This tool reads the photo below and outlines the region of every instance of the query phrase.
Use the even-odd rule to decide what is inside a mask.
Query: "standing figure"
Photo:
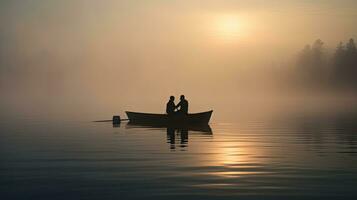
[[[170,96],[170,98],[166,105],[166,113],[169,115],[171,115],[175,113],[175,111],[176,107],[174,102],[175,98],[174,96]]]
[[[176,108],[179,108],[177,112],[177,113],[184,114],[188,114],[188,101],[186,100],[184,95],[181,95],[180,97],[180,101],[177,105]]]

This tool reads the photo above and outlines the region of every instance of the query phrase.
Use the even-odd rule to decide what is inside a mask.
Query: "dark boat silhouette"
[[[135,124],[157,125],[183,126],[188,125],[197,125],[208,124],[210,120],[213,110],[199,113],[179,114],[170,115],[164,114],[143,113],[126,111],[126,113],[128,117],[130,123]]]

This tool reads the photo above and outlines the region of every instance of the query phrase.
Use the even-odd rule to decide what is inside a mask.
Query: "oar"
[[[113,116],[112,120],[102,120],[92,121],[95,122],[113,122],[113,124],[118,124],[122,121],[129,121],[129,119],[121,119],[119,115],[117,116]]]

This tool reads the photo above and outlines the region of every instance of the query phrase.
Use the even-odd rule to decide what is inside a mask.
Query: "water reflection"
[[[121,124],[119,123],[113,123],[112,126],[113,124],[113,128],[120,128]]]
[[[184,127],[148,126],[123,123],[118,127],[113,128],[111,123],[91,123],[51,121],[40,122],[27,120],[19,126],[16,122],[8,123],[3,121],[0,127],[0,196],[4,199],[25,199],[29,196],[43,196],[43,199],[50,199],[54,196],[66,192],[66,196],[60,196],[56,199],[78,199],[72,192],[74,187],[83,192],[79,195],[92,199],[103,199],[103,195],[112,199],[131,197],[130,199],[242,199],[296,199],[332,199],[337,196],[341,199],[354,199],[357,194],[355,187],[357,183],[357,159],[356,155],[357,145],[357,114],[345,113],[304,114],[294,115],[285,113],[273,118],[250,119],[245,121],[241,120],[230,123],[212,123],[213,134],[210,126]],[[49,188],[45,194],[42,188]],[[110,197],[106,196],[110,192]]]
[[[312,145],[316,150],[320,152],[324,152],[333,150],[339,153],[357,153],[356,149],[357,141],[357,124],[355,123],[357,120],[357,112],[344,112],[340,113],[308,114],[304,114],[295,118],[295,120],[289,120],[289,123],[286,123],[290,129],[294,129],[297,134],[297,140],[303,142],[307,145]],[[332,143],[335,146],[331,146]]]
[[[172,127],[167,127],[167,143],[171,144],[170,145],[170,149],[174,150],[175,148],[176,150],[176,136],[178,136],[180,142],[178,143],[180,144],[179,147],[183,148],[187,147],[188,139],[188,129],[176,129]]]
[[[175,150],[178,146],[181,150],[185,150],[186,147],[188,147],[189,134],[213,135],[212,129],[211,128],[208,124],[206,125],[184,126],[175,126],[153,125],[147,125],[131,123],[129,121],[126,126],[127,129],[153,129],[163,131],[164,131],[166,127],[167,139],[167,143],[170,144],[170,149]]]

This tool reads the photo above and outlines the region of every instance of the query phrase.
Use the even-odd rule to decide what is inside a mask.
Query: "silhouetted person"
[[[179,109],[177,112],[181,114],[188,114],[188,101],[186,100],[184,95],[181,95],[180,97],[180,101],[177,105],[176,108],[180,108]]]
[[[175,113],[175,109],[176,107],[174,102],[175,98],[174,96],[170,96],[170,98],[166,105],[166,113],[169,115],[171,115]]]

